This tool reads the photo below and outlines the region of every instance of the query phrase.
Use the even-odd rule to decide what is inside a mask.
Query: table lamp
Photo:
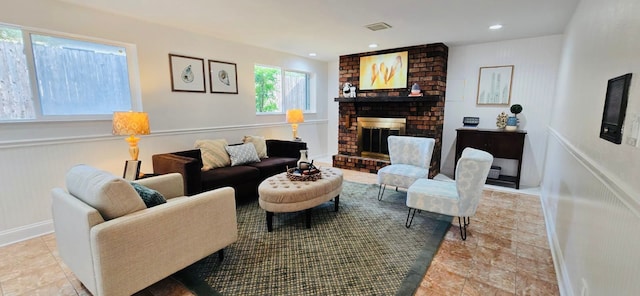
[[[292,126],[293,135],[293,139],[296,141],[301,141],[301,139],[297,137],[297,133],[298,123],[304,122],[304,118],[303,111],[300,109],[288,109],[286,113],[286,119],[288,124],[289,122]]]
[[[145,135],[150,134],[148,115],[146,112],[136,112],[130,111],[118,112],[119,111],[113,113],[113,135],[128,135],[129,137],[125,139],[129,144],[129,152],[131,156],[131,160],[138,160],[139,150],[137,144],[140,138],[136,137],[136,135]]]

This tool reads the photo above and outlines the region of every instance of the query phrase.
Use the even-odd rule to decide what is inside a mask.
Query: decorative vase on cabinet
[[[505,130],[508,131],[516,131],[518,127],[518,120],[516,116],[509,116],[507,119]]]
[[[523,108],[520,104],[515,104],[510,107],[510,111],[515,115],[510,116],[507,118],[507,122],[505,130],[508,131],[515,131],[518,129],[519,121],[517,117],[518,114],[522,112]]]
[[[508,116],[505,112],[502,112],[497,116],[496,121],[496,126],[500,129],[506,128]]]

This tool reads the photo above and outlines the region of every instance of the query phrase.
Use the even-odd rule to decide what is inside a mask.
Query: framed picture
[[[123,174],[123,178],[127,180],[134,180],[138,179],[139,174],[140,170],[141,161],[137,160],[127,160],[125,163],[124,173]]]
[[[628,92],[632,76],[633,74],[630,73],[608,80],[600,131],[600,138],[607,140],[616,144],[621,144],[622,140],[622,127],[625,118],[628,99]]]
[[[238,94],[237,79],[237,68],[235,63],[211,60],[208,59],[209,67],[210,93],[219,93]]]
[[[477,100],[477,105],[509,105],[510,103],[511,88],[514,66],[512,65],[503,66],[481,67],[479,71],[479,76]]]
[[[408,62],[408,51],[394,53],[382,54],[360,57],[360,67],[359,86],[360,90],[370,90],[407,88]]]
[[[178,55],[170,54],[169,53],[171,81],[171,85],[172,91],[181,92],[206,92],[204,70],[204,59]]]

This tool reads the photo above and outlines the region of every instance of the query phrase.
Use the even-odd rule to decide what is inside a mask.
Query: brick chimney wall
[[[448,47],[441,43],[431,44],[349,55],[340,57],[340,89],[345,82],[349,82],[357,87],[357,98],[380,98],[372,101],[339,102],[339,133],[338,154],[333,156],[333,166],[341,168],[374,173],[382,167],[390,163],[386,160],[360,157],[357,142],[357,117],[380,117],[407,118],[406,135],[434,138],[436,143],[432,157],[429,176],[432,178],[439,173],[444,115],[444,103],[446,87],[446,76],[448,53]],[[359,91],[359,85],[360,57],[365,56],[397,52],[408,51],[408,88],[400,89],[371,90]],[[393,102],[385,101],[385,97],[407,97],[414,82],[419,84],[424,96],[408,102]]]
[[[446,88],[446,78],[448,54],[448,47],[442,43],[431,44],[364,53],[341,56],[339,64],[340,70],[339,74],[340,90],[345,82],[349,82],[357,88],[357,97],[400,96],[408,95],[410,88],[414,83],[418,83],[425,95],[433,95],[442,96],[443,102]],[[398,52],[408,51],[408,73],[407,77],[408,83],[406,89],[369,90],[361,91],[359,86],[360,70],[360,57],[374,55]]]

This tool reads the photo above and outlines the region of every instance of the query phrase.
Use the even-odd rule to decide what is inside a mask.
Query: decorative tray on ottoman
[[[308,169],[302,170],[296,167],[297,168],[291,168],[287,169],[287,176],[290,180],[295,181],[315,181],[321,178],[321,171],[314,167],[312,167]]]

